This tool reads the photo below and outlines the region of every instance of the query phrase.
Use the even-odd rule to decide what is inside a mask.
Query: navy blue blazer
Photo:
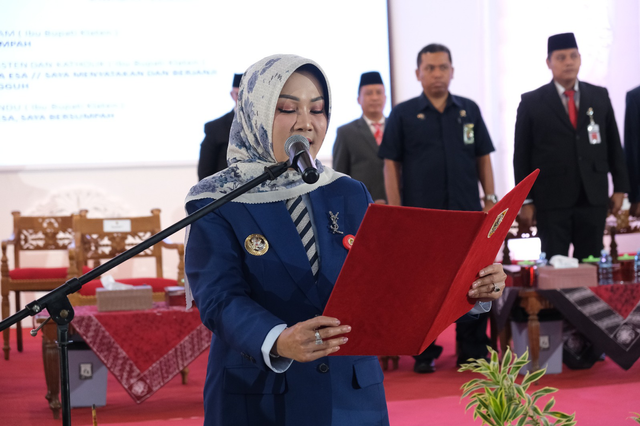
[[[309,193],[317,233],[316,237],[320,258],[320,268],[316,284],[300,238],[283,201],[260,204],[228,203],[191,226],[186,251],[186,273],[203,322],[213,333],[204,393],[205,403],[205,425],[389,425],[383,385],[383,375],[376,357],[331,356],[307,363],[294,362],[286,372],[278,374],[269,369],[263,359],[261,347],[267,334],[277,324],[291,325],[321,315],[347,254],[342,242],[344,235],[356,233],[371,199],[364,185],[347,177],[342,177]],[[249,253],[244,248],[245,239],[252,234],[261,234],[269,242],[269,250],[259,257]],[[329,211],[339,214],[338,227],[345,234],[333,234],[330,229]],[[186,209],[191,213],[212,200],[206,199],[189,202]]]

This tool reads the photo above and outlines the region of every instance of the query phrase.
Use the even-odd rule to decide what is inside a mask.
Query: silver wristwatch
[[[486,194],[484,197],[484,201],[489,201],[495,204],[496,203],[498,202],[498,198],[497,195],[493,194]]]

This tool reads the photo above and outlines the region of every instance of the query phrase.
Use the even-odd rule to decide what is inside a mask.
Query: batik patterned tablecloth
[[[186,310],[180,307],[169,307],[162,303],[155,303],[153,309],[138,311],[97,312],[96,306],[80,306],[75,308],[74,328],[138,404],[144,401],[181,371],[199,355],[208,348],[211,340],[211,333],[200,321],[199,312],[195,309]]]

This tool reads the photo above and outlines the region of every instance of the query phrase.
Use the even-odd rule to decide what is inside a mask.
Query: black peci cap
[[[242,74],[234,74],[233,82],[232,87],[235,88],[239,88],[241,79],[242,78]]]
[[[366,72],[361,75],[360,83],[359,85],[359,89],[364,86],[366,85],[377,84],[384,84],[380,75],[379,72],[373,71],[371,72]]]
[[[560,34],[553,35],[548,38],[548,55],[551,55],[552,52],[556,50],[561,50],[565,49],[578,48],[576,39],[573,33],[564,33]]]

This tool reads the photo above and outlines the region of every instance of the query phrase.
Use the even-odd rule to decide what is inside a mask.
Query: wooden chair
[[[162,230],[160,223],[160,209],[151,209],[151,216],[119,218],[89,218],[78,215],[73,217],[73,233],[76,247],[69,250],[69,261],[70,265],[68,273],[70,277],[77,276],[80,269],[90,267],[96,267],[101,262],[112,258],[147,239]],[[153,288],[153,301],[164,301],[164,288],[168,286],[184,285],[184,245],[180,243],[170,243],[166,241],[162,241],[134,257],[155,259],[155,277],[141,278],[119,278],[115,281],[127,284],[138,285],[147,284]],[[70,295],[69,299],[74,306],[96,304],[96,289],[102,287],[101,280],[93,280],[82,287],[79,292]],[[177,250],[178,256],[177,279],[163,278],[163,248]]]
[[[68,266],[54,267],[21,267],[21,255],[28,252],[59,251],[67,251],[73,243],[72,216],[22,216],[19,211],[13,211],[13,236],[1,242],[2,253],[1,266],[2,318],[10,316],[9,292],[15,292],[16,310],[21,308],[20,291],[50,291],[61,285],[67,280],[68,272]],[[4,343],[3,349],[5,360],[9,359],[10,346],[9,341],[9,329],[3,331]],[[9,266],[6,250],[10,244],[14,246],[14,266],[12,270]],[[16,325],[17,329],[17,348],[20,353],[23,349],[21,325],[19,321]],[[84,209],[78,216],[86,216]]]

